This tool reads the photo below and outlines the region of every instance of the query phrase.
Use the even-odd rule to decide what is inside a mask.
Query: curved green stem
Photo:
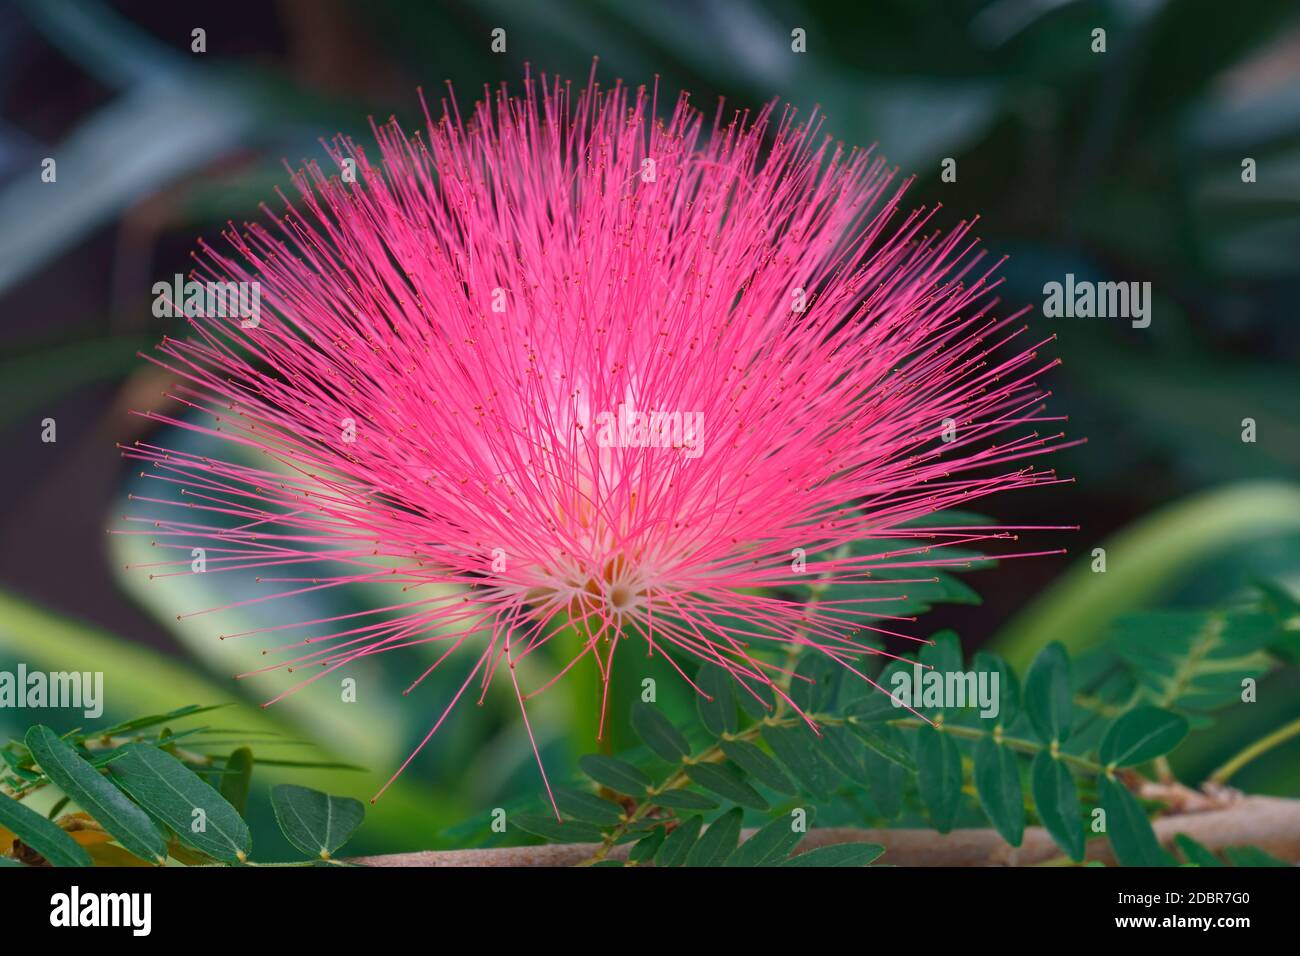
[[[1208,779],[1223,784],[1249,763],[1266,752],[1295,737],[1300,736],[1300,719],[1296,719],[1249,745],[1212,773]]]

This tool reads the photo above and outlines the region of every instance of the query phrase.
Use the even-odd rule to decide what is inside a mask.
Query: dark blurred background
[[[1065,361],[1049,382],[1071,434],[1091,439],[1055,462],[1076,483],[1009,495],[986,508],[1006,523],[1080,524],[1068,557],[1010,564],[970,579],[984,605],[936,610],[923,623],[957,628],[969,650],[991,642],[1020,650],[1058,638],[1085,643],[1123,610],[1229,600],[1255,575],[1300,585],[1300,329],[1300,5],[1293,0],[864,0],[848,3],[742,0],[578,3],[285,0],[278,2],[5,2],[0,2],[0,435],[0,664],[17,659],[109,668],[110,711],[124,717],[148,707],[192,703],[178,694],[239,694],[213,628],[178,625],[175,614],[231,600],[223,585],[161,587],[122,567],[138,556],[104,532],[121,516],[133,478],[114,446],[148,434],[128,410],[156,407],[166,379],[135,356],[176,325],[151,314],[151,284],[186,270],[196,238],[255,216],[303,158],[321,156],[317,139],[341,130],[365,139],[369,115],[418,123],[417,89],[452,81],[463,105],[500,80],[519,81],[524,63],[582,81],[598,56],[600,78],[691,90],[697,105],[758,106],[774,97],[826,113],[834,137],[878,149],[916,179],[912,204],[942,203],[945,225],[979,213],[982,242],[1005,263],[1004,307],[1035,306],[1029,320]],[[491,702],[440,739],[414,774],[419,784],[380,814],[426,813],[440,825],[457,822],[470,806],[535,788],[530,756],[510,717]],[[372,708],[341,723],[309,699],[289,710],[285,725],[381,771],[427,728],[430,712],[377,694]],[[1075,277],[1152,283],[1152,325],[1136,330],[1123,320],[1042,317],[1043,283]],[[1083,595],[1065,620],[1074,635],[1033,630],[1069,586]],[[1066,570],[1106,545],[1111,563],[1104,586]],[[506,30],[506,53],[491,52],[491,30]],[[57,443],[41,442],[44,418],[56,419]],[[57,182],[41,182],[44,158],[57,160]],[[806,31],[806,53],[791,51],[793,29]],[[1242,441],[1243,418],[1256,421],[1257,441]],[[206,52],[192,52],[193,29],[205,30]],[[956,160],[956,182],[940,178],[946,158]],[[1243,182],[1243,160],[1254,160],[1255,182]],[[337,784],[368,797],[370,782]]]

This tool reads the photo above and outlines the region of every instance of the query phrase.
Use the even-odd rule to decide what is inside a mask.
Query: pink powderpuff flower
[[[375,129],[380,164],[346,136],[326,145],[337,176],[310,163],[292,176],[300,197],[280,215],[226,233],[235,257],[202,244],[194,281],[257,284],[258,315],[219,316],[189,309],[189,338],[165,337],[152,360],[178,377],[170,397],[186,411],[146,417],[266,456],[266,468],[139,443],[123,448],[170,492],[146,500],[174,507],[173,519],[140,518],[161,547],[208,549],[207,573],[275,569],[276,597],[384,580],[402,583],[405,601],[345,616],[307,621],[270,669],[318,666],[284,694],[369,655],[436,641],[439,664],[468,644],[472,666],[419,747],[423,747],[472,684],[484,692],[495,675],[512,682],[527,727],[526,702],[591,654],[607,687],[618,647],[631,640],[691,681],[683,656],[725,667],[745,693],[765,687],[793,706],[776,677],[792,645],[825,655],[864,679],[857,662],[910,619],[888,612],[907,590],[898,570],[945,563],[926,554],[934,545],[978,546],[1003,558],[1060,552],[1017,550],[1017,527],[908,523],[1003,491],[1065,481],[1032,463],[1063,440],[1043,432],[1042,347],[1016,315],[995,317],[997,281],[964,221],[946,234],[931,227],[932,211],[898,212],[906,184],[869,151],[847,151],[786,107],[705,119],[680,95],[667,120],[657,119],[657,91],[595,84],[577,93],[557,79],[525,77],[523,96],[487,91],[466,122],[450,98],[424,135],[405,136],[394,120]],[[523,687],[516,665],[551,642],[564,624],[581,634],[581,652],[538,686]],[[852,542],[884,538],[916,542],[884,553],[853,553]],[[779,590],[815,580],[827,598],[805,605]],[[875,584],[879,597],[834,599],[839,584]],[[335,573],[294,578],[281,572],[322,561]]]

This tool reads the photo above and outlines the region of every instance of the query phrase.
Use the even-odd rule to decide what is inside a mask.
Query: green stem
[[[1300,735],[1300,719],[1297,719],[1276,730],[1245,748],[1210,775],[1209,780],[1223,784],[1249,763],[1266,752],[1295,737]]]
[[[639,802],[632,814],[603,837],[601,847],[582,865],[589,865],[604,859],[610,850],[627,832],[629,827],[643,819],[655,806],[651,798]],[[694,764],[721,761],[724,756],[720,746],[715,744],[708,748],[698,757],[687,756],[682,759],[683,768],[676,771],[660,785],[647,790],[647,797],[652,798],[670,789],[682,786],[689,781],[684,768]],[[736,734],[723,734],[723,740],[748,740],[758,735],[764,727],[794,724],[794,719],[784,719],[785,703],[781,696],[777,695],[773,714]],[[778,675],[776,683],[785,692],[789,691],[793,671],[803,646],[793,640],[788,648],[785,673]],[[812,597],[806,604],[807,609],[813,608],[826,588],[820,581],[811,585]],[[835,553],[838,558],[848,552],[845,545]]]
[[[682,757],[682,768],[675,771],[664,781],[646,791],[646,798],[640,802],[632,813],[610,831],[604,835],[600,847],[582,865],[590,865],[603,859],[632,826],[644,819],[653,810],[658,808],[653,799],[666,791],[682,786],[690,781],[684,768],[697,764],[718,762],[725,758],[720,745],[715,743],[697,756]],[[793,720],[784,720],[774,717],[769,717],[738,733],[722,735],[724,740],[749,740],[757,735],[766,726],[778,726],[795,723]]]

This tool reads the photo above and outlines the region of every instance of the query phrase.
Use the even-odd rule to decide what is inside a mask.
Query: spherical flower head
[[[380,161],[344,136],[327,145],[332,174],[311,163],[293,176],[298,195],[270,223],[227,232],[234,254],[203,246],[193,280],[256,289],[257,315],[189,312],[187,338],[165,338],[153,360],[175,373],[184,415],[148,414],[241,453],[202,456],[137,442],[126,453],[150,463],[176,513],[146,530],[167,547],[212,549],[207,572],[261,573],[280,596],[383,580],[402,584],[403,601],[345,617],[305,622],[272,667],[316,666],[296,688],[367,656],[425,642],[438,645],[436,668],[469,646],[469,671],[430,729],[431,736],[471,685],[510,680],[527,724],[526,702],[590,654],[607,684],[619,647],[631,641],[693,682],[691,660],[722,666],[748,695],[785,700],[788,651],[825,654],[865,681],[859,661],[914,619],[889,611],[908,591],[907,569],[955,560],[924,557],[934,545],[971,546],[1020,557],[1014,529],[924,518],[1003,491],[1062,480],[1033,462],[1056,445],[1035,379],[1051,364],[1018,315],[997,316],[995,266],[984,263],[967,221],[941,233],[927,210],[900,212],[905,183],[870,151],[846,150],[788,108],[702,116],[682,95],[661,120],[655,91],[527,78],[521,96],[489,91],[465,120],[450,97],[424,132],[406,136],[394,121],[374,129]],[[580,634],[579,650],[535,686],[523,686],[517,666],[565,632]],[[293,578],[293,566],[323,562],[334,572]],[[906,543],[883,552],[856,545],[882,539]],[[249,450],[265,457],[262,467],[242,463]]]

